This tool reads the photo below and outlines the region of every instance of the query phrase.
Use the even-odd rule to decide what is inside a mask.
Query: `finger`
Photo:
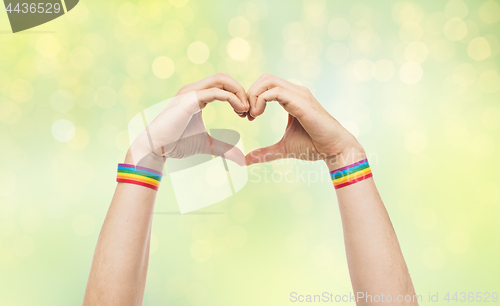
[[[201,80],[184,86],[180,89],[178,94],[181,94],[192,91],[198,91],[215,87],[232,93],[236,95],[244,104],[248,106],[247,97],[246,92],[242,86],[227,73],[219,73],[208,77]]]
[[[280,87],[292,91],[297,91],[298,89],[297,85],[274,76],[268,74],[264,74],[251,86],[247,93],[248,98],[250,103],[251,116],[255,118],[254,114],[253,114],[252,110],[255,106],[258,96],[262,94],[262,93],[275,87]]]
[[[237,147],[228,143],[219,140],[212,137],[210,137],[212,146],[212,150],[211,154],[215,156],[219,156],[231,160],[241,166],[245,166],[246,162],[244,153]]]
[[[196,91],[196,94],[200,108],[203,109],[207,104],[216,100],[221,101],[227,101],[237,113],[242,113],[246,112],[247,108],[239,98],[233,93],[217,88],[212,88]]]
[[[267,147],[257,149],[249,153],[245,156],[246,160],[246,164],[249,165],[268,162],[284,158],[282,147],[280,142],[275,144]]]
[[[284,108],[288,112],[293,116],[298,116],[296,108],[290,107],[290,103],[291,103],[293,99],[298,99],[297,95],[281,87],[275,87],[267,91],[266,91],[259,95],[254,105],[251,109],[250,114],[253,118],[259,116],[264,112],[267,102],[276,101],[280,103]]]

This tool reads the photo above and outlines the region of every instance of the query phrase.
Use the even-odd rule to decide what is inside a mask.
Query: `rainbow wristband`
[[[126,164],[118,164],[117,182],[134,184],[150,188],[156,190],[158,190],[161,179],[163,175],[162,173],[148,168],[134,165]]]
[[[372,177],[372,173],[367,159],[365,159],[355,163],[338,169],[330,172],[331,178],[333,182],[335,189],[337,189],[348,186],[366,179]]]

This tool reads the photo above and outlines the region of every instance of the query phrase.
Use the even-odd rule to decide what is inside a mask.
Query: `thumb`
[[[275,144],[267,147],[257,149],[252,151],[245,156],[246,160],[246,164],[249,165],[268,162],[284,158],[284,155],[282,151],[282,147],[280,142]]]
[[[231,160],[241,166],[246,165],[244,153],[237,147],[228,143],[219,140],[209,136],[210,148],[211,152],[206,152],[215,156],[219,156]]]

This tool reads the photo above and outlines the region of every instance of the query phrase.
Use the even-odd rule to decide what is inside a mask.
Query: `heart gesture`
[[[267,102],[276,101],[288,112],[288,122],[282,139],[274,145],[252,151],[246,157],[247,165],[271,161],[283,158],[293,158],[312,161],[319,160],[325,160],[330,168],[338,167],[352,159],[356,159],[365,153],[353,135],[346,130],[340,123],[331,116],[314,97],[308,89],[271,75],[265,73],[251,86],[247,93],[250,104],[248,119],[253,120],[264,112]]]

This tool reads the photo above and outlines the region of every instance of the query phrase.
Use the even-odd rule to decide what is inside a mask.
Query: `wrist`
[[[334,171],[338,169],[352,164],[367,158],[364,150],[360,144],[358,143],[352,145],[348,146],[344,149],[338,154],[334,156],[326,158],[325,161],[329,170],[330,171]]]
[[[149,168],[163,173],[164,166],[166,159],[165,157],[157,155],[151,152],[142,154],[137,154],[137,151],[134,151],[132,147],[127,151],[125,158],[124,163]],[[141,155],[140,159],[136,158]]]

